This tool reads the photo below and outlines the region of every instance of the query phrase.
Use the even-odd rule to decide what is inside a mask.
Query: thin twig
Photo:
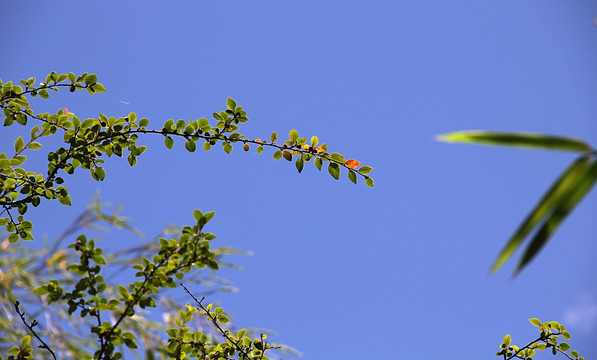
[[[43,344],[38,347],[45,349],[50,352],[54,360],[58,360],[55,354],[52,350],[38,335],[34,330],[33,328],[38,325],[38,322],[34,319],[29,325],[26,320],[24,311],[22,312],[19,308],[20,303],[19,301],[15,301],[14,306],[15,304],[15,310],[25,325],[38,340]]]

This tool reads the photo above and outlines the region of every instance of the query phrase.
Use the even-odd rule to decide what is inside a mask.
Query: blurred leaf
[[[494,145],[510,146],[527,148],[581,152],[588,152],[592,151],[591,147],[583,141],[578,139],[558,136],[544,135],[532,133],[519,133],[499,132],[477,131],[462,131],[460,132],[455,132],[442,135],[436,137],[436,140],[453,143],[466,143],[471,144]]]
[[[555,206],[549,217],[545,221],[525,250],[517,268],[515,274],[520,272],[538,253],[551,237],[562,222],[574,208],[580,202],[593,186],[597,178],[597,160],[594,160],[590,167],[588,166],[589,156],[580,158],[582,163],[587,162],[586,166],[582,167],[583,172],[578,174],[569,180],[570,184],[567,188],[567,192],[562,197]]]
[[[522,223],[500,253],[489,271],[495,272],[507,261],[520,246],[529,233],[543,220],[547,218],[559,204],[563,202],[585,173],[590,161],[588,157],[581,157],[568,167],[545,194]]]

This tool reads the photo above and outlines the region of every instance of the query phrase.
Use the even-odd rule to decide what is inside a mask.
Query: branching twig
[[[238,343],[238,341],[233,340],[229,335],[228,331],[223,329],[218,323],[216,318],[210,313],[202,303],[205,298],[204,296],[200,301],[187,289],[183,283],[179,284],[184,288],[185,292],[193,299],[201,310],[205,312],[206,315],[209,319],[216,327],[221,334],[229,341],[233,344],[236,349],[247,359],[249,359],[249,355],[246,352]],[[264,347],[263,352],[265,351],[265,346]]]
[[[50,352],[54,360],[58,360],[55,354],[52,350],[38,335],[34,330],[33,328],[38,325],[38,321],[34,320],[29,324],[27,322],[25,317],[25,313],[19,309],[20,302],[19,301],[15,301],[14,306],[15,304],[15,310],[25,325],[38,340],[43,344],[38,347],[45,349]]]

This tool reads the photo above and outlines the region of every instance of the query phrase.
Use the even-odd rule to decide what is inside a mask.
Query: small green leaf
[[[274,160],[278,160],[282,157],[282,153],[279,149],[278,151],[276,151],[273,155]]]
[[[41,144],[37,142],[31,142],[28,146],[29,149],[36,150],[42,148],[42,144]]]
[[[230,154],[233,148],[231,144],[227,142],[225,142],[223,146],[224,150],[227,154]]]
[[[205,151],[209,151],[211,147],[211,144],[210,143],[206,141],[203,145],[203,147]]]
[[[257,152],[257,154],[261,154],[263,151],[263,146],[259,145],[261,146],[258,146],[256,150]]]
[[[366,175],[370,173],[373,169],[372,167],[368,166],[363,166],[359,168],[358,171],[361,175]]]
[[[148,126],[149,122],[149,119],[145,118],[144,118],[139,121],[139,127],[143,128],[144,127]]]
[[[374,182],[372,178],[370,177],[365,177],[365,181],[366,185],[370,187],[374,187]]]
[[[291,161],[292,160],[292,156],[291,152],[287,151],[283,151],[282,154],[282,155],[287,161]]]
[[[319,171],[321,171],[322,167],[323,160],[322,162],[321,158],[318,157],[314,159],[314,164]]]
[[[331,176],[335,179],[337,180],[339,179],[340,169],[337,163],[330,163],[328,166],[328,171]]]
[[[436,139],[440,141],[455,143],[463,143],[489,145],[498,145],[520,147],[534,149],[541,149],[580,152],[588,152],[592,151],[591,147],[583,141],[578,139],[558,136],[544,135],[532,133],[519,133],[499,132],[477,131],[459,131],[438,136]]]
[[[237,105],[236,104],[235,100],[231,99],[233,98],[228,97],[227,100],[227,108],[230,110],[234,111]]]
[[[304,161],[301,156],[296,160],[295,165],[299,173],[301,173],[303,169],[304,165]]]
[[[196,149],[196,142],[190,139],[185,141],[185,148],[190,152],[194,152]]]
[[[14,146],[15,150],[17,153],[21,152],[24,148],[24,142],[22,136],[19,136],[19,137],[15,142]]]
[[[357,176],[355,172],[351,170],[348,172],[348,176],[349,180],[355,184],[357,183]]]
[[[106,90],[104,86],[100,83],[95,83],[95,84],[91,86],[93,92],[97,93],[101,93],[106,92]]]
[[[270,139],[272,143],[273,143],[277,141],[277,134],[275,131],[271,134]]]
[[[570,345],[569,344],[565,342],[561,342],[559,345],[560,350],[565,351],[569,350],[570,349]]]
[[[542,324],[540,320],[536,318],[532,318],[528,320],[535,326],[540,327]]]
[[[292,129],[289,134],[290,140],[294,143],[298,139],[299,135],[297,131],[298,130]]]
[[[319,141],[318,137],[316,136],[312,136],[311,139],[311,145],[312,147],[316,147],[318,145]]]
[[[346,161],[344,157],[341,154],[337,153],[333,153],[331,154],[330,155],[330,159],[341,164],[344,164]]]
[[[508,333],[507,335],[505,335],[502,342],[505,346],[506,347],[508,347],[511,343],[511,337]]]
[[[171,149],[173,148],[174,140],[170,136],[166,136],[164,142],[165,142],[165,146],[169,149]]]

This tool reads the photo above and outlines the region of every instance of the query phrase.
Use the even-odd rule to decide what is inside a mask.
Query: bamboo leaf
[[[570,185],[569,190],[550,215],[545,221],[527,247],[515,271],[515,275],[521,271],[538,253],[551,237],[563,221],[574,208],[584,197],[594,185],[597,179],[597,159],[589,166],[588,161],[589,157],[583,157],[587,162],[584,172],[575,177],[572,181],[575,181]]]
[[[578,152],[591,152],[592,150],[588,144],[581,140],[573,138],[529,133],[492,132],[486,131],[461,131],[441,135],[436,137],[437,140],[452,143],[462,143],[488,145],[495,145],[519,147],[525,148],[567,151]]]
[[[588,157],[583,156],[578,159],[569,166],[560,176],[527,216],[502,250],[489,271],[493,272],[497,271],[513,254],[517,250],[528,235],[539,223],[553,212],[553,209],[563,202],[569,194],[571,190],[585,173],[590,161]]]

